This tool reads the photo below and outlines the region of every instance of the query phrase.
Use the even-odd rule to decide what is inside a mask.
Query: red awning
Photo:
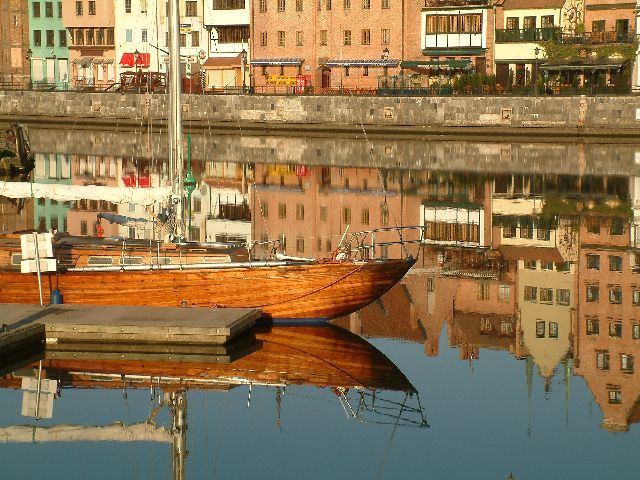
[[[148,68],[150,64],[150,53],[123,53],[120,62],[121,66],[130,68],[135,67]]]

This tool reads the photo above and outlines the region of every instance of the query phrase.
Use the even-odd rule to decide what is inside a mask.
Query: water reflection
[[[148,390],[150,394],[149,417],[135,423],[97,426],[68,425],[13,425],[0,428],[0,443],[87,442],[125,442],[146,441],[172,444],[173,479],[184,478],[187,446],[187,397],[190,390],[228,391],[240,387],[247,388],[247,406],[251,405],[252,389],[263,387],[273,389],[276,405],[275,422],[281,429],[287,395],[295,394],[296,387],[310,385],[317,387],[324,400],[339,403],[349,418],[366,423],[381,423],[399,426],[425,427],[427,423],[416,390],[402,372],[382,353],[360,337],[337,327],[261,327],[225,346],[118,345],[101,342],[48,343],[38,360],[25,356],[19,369],[14,355],[8,364],[0,362],[0,368],[13,370],[0,377],[0,388],[22,389],[22,415],[39,419],[55,418],[55,404],[65,401],[65,390],[92,389],[121,390],[124,401],[132,390]],[[170,413],[166,426],[158,420],[163,409]]]

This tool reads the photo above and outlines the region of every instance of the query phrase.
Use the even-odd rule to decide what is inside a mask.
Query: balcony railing
[[[623,32],[611,31],[605,32],[587,32],[576,34],[562,34],[562,43],[583,45],[611,44],[634,43],[636,40],[636,33],[632,31]]]
[[[495,39],[496,43],[520,43],[529,42],[552,41],[567,44],[586,45],[609,44],[632,43],[636,42],[636,34],[634,31],[620,32],[613,31],[601,32],[563,33],[561,27],[550,27],[548,28],[524,29],[497,29],[495,33]]]
[[[496,42],[527,42],[548,41],[552,40],[559,41],[562,39],[562,31],[560,27],[550,27],[546,28],[524,29],[508,29],[496,30]]]

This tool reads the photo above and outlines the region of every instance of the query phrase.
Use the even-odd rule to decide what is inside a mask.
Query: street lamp
[[[31,48],[29,48],[26,54],[26,58],[29,63],[29,79],[28,86],[30,90],[32,87],[32,58],[33,52]]]
[[[242,74],[242,92],[245,93],[246,85],[246,71],[247,55],[247,51],[243,48],[241,52]]]
[[[539,95],[538,86],[538,54],[539,56],[541,50],[539,47],[535,47],[534,50],[535,59],[534,72],[534,89],[535,95]]]

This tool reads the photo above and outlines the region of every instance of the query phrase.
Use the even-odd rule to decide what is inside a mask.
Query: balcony
[[[551,27],[547,28],[525,29],[497,29],[495,32],[495,39],[496,43],[530,43],[546,41],[552,41],[565,44],[580,45],[619,44],[633,44],[636,40],[636,35],[634,31],[620,32],[615,31],[599,32],[567,33],[563,33],[561,27]]]
[[[496,43],[521,43],[547,41],[553,40],[556,41],[561,41],[563,36],[561,27],[550,27],[546,28],[524,29],[497,29],[495,39]]]

